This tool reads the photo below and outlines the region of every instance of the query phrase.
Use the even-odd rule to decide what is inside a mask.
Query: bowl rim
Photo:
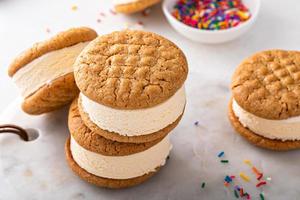
[[[178,25],[183,28],[188,29],[191,31],[199,33],[210,34],[218,34],[234,32],[239,30],[240,29],[253,23],[256,19],[260,10],[261,4],[261,0],[256,0],[256,4],[255,6],[254,13],[251,13],[251,15],[250,19],[235,27],[230,28],[228,29],[214,30],[210,30],[198,29],[194,27],[189,26],[177,20],[170,12],[167,8],[168,5],[171,0],[164,0],[162,4],[162,8],[163,12],[168,19],[173,21],[170,23],[172,24],[172,22],[177,24]]]

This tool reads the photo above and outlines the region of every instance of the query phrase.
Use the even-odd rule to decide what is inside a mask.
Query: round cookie
[[[257,146],[265,148],[272,150],[281,151],[291,150],[300,148],[300,141],[284,141],[271,139],[255,134],[254,132],[247,128],[243,126],[235,115],[232,108],[232,98],[231,100],[228,107],[228,116],[231,123],[234,128],[239,134],[245,138],[250,142]]]
[[[164,38],[154,33],[134,30],[126,30],[124,31],[114,32],[110,34],[100,36],[90,43],[79,56],[74,65],[74,73],[76,82],[81,92],[90,99],[100,104],[117,109],[140,109],[152,107],[165,101],[175,94],[177,90],[181,88],[187,77],[188,69],[187,60],[183,53],[175,44]]]
[[[78,99],[75,99],[71,105],[68,118],[68,124],[70,132],[72,136],[79,145],[88,150],[97,153],[108,156],[123,156],[132,154],[144,151],[161,141],[163,138],[158,139],[147,143],[122,143],[106,139],[100,135],[91,131],[83,122],[79,113],[77,103]]]
[[[26,113],[35,115],[53,111],[69,103],[77,96],[79,91],[75,83],[73,72],[71,71],[50,81],[45,83],[35,90],[24,96],[24,100],[22,104],[22,108]],[[22,53],[10,64],[8,71],[9,76],[14,79],[22,70],[25,74],[28,66],[33,63],[38,62],[43,58],[43,59],[51,53],[67,48],[73,47],[82,43],[86,43],[97,37],[97,33],[92,29],[84,27],[74,28],[60,33],[45,41],[34,44],[33,46]],[[27,74],[22,75],[28,83],[31,79],[37,79],[38,75],[35,77],[26,77]]]
[[[274,50],[269,50],[267,51],[259,52],[243,61],[239,66],[233,75],[231,87],[234,100],[245,110],[259,117],[274,120],[286,119],[291,117],[300,115],[300,52],[296,51]]]
[[[115,179],[110,179],[97,176],[90,173],[80,167],[74,160],[71,153],[70,146],[70,139],[67,139],[66,143],[65,144],[65,152],[67,161],[70,167],[73,171],[75,173],[81,178],[86,181],[92,184],[102,187],[110,188],[115,189],[131,187],[140,184],[145,181],[152,177],[159,169],[160,168],[156,169],[156,172],[152,172],[139,177],[128,179],[121,179],[123,180]]]
[[[160,0],[138,0],[124,1],[122,0],[118,3],[117,1],[119,0],[115,0],[115,11],[119,13],[130,14],[141,11],[147,8],[160,2]]]

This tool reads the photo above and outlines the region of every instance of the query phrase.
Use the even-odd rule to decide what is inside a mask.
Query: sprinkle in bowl
[[[163,11],[168,21],[175,30],[187,38],[191,40],[203,43],[214,44],[227,42],[235,39],[239,37],[250,29],[256,20],[260,9],[260,0],[242,0],[243,4],[248,8],[251,14],[250,18],[234,27],[231,27],[227,29],[213,30],[208,30],[196,28],[185,24],[174,17],[172,14],[174,7],[179,0],[164,0],[162,5]]]

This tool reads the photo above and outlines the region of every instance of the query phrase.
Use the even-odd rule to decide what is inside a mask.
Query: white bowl
[[[171,13],[175,4],[179,0],[164,0],[162,5],[163,11],[167,19],[173,28],[178,32],[187,38],[196,41],[203,43],[208,43],[212,44],[221,43],[227,42],[237,38],[249,30],[256,20],[259,12],[260,6],[260,0],[243,0],[244,5],[250,9],[251,15],[250,19],[238,25],[238,26],[227,29],[221,30],[203,30],[191,27],[177,20]]]

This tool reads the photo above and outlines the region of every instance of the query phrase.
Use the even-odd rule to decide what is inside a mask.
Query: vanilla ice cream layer
[[[139,1],[140,0],[113,0],[113,4],[116,5],[128,4],[131,3]]]
[[[233,100],[232,107],[233,111],[235,115],[243,126],[248,128],[253,131],[253,132],[266,138],[272,139],[276,139],[284,141],[289,140],[300,140],[300,116],[288,118],[289,119],[279,120],[275,120],[265,119],[254,115],[248,112],[239,106],[235,100]]]
[[[121,135],[128,136],[137,136],[150,134],[158,131],[166,127],[176,121],[182,114],[184,110],[186,99],[184,85],[171,97],[166,101],[160,104],[153,107],[142,109],[128,110],[124,110],[116,109],[102,105],[93,101],[81,93],[81,99],[82,107],[85,113],[87,113],[91,121],[99,127],[104,130],[117,133]]]
[[[45,85],[50,83],[55,79],[67,74],[73,72],[73,64],[79,54],[83,49],[89,42],[83,42],[72,46],[50,52],[35,59],[31,62],[17,71],[13,76],[13,80],[17,86],[20,90],[22,95],[24,98],[29,96],[35,92],[40,88]]]
[[[123,156],[106,156],[96,153],[87,150],[82,147],[71,137],[70,147],[73,158],[77,164],[88,172],[97,176],[105,178],[116,179],[128,179],[137,177],[142,176],[151,172],[155,172],[158,167],[165,165],[166,159],[172,147],[170,142],[168,136],[161,141],[147,150],[137,153],[129,155]]]

